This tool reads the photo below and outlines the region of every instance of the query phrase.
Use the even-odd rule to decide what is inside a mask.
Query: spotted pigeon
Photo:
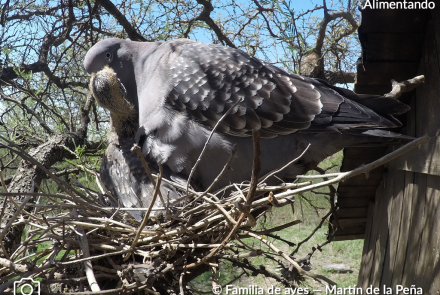
[[[111,205],[131,208],[148,207],[154,191],[154,187],[135,153],[131,151],[134,144],[134,135],[138,127],[138,119],[137,112],[133,106],[127,100],[125,86],[121,84],[114,71],[110,67],[106,67],[97,73],[92,75],[90,82],[90,89],[97,102],[103,107],[110,111],[110,128],[108,136],[108,146],[103,157],[100,169],[101,178],[105,186],[112,194],[116,199],[110,198]],[[169,201],[175,200],[182,196],[174,187],[164,182],[160,185],[162,198],[155,203],[154,209],[170,206]],[[158,173],[159,170],[156,164],[147,158],[147,162],[149,169],[153,174]],[[131,215],[140,222],[144,214],[140,211],[130,211]],[[168,180],[172,180],[170,170],[165,166],[163,177]],[[179,180],[177,177],[173,180]]]
[[[227,162],[234,147],[236,152],[231,164],[231,169],[224,173],[213,189],[217,189],[233,182],[242,182],[250,179],[252,163],[252,130],[259,130],[261,137],[261,176],[281,167],[301,154],[310,143],[309,148],[302,158],[276,174],[279,179],[291,179],[313,168],[324,159],[346,147],[384,144],[408,141],[407,137],[387,130],[402,125],[394,116],[410,110],[408,106],[394,99],[370,95],[358,95],[349,90],[332,86],[321,80],[296,75],[267,63],[240,50],[213,44],[207,44],[185,39],[179,39],[163,42],[137,42],[112,38],[99,41],[88,52],[84,61],[86,72],[95,74],[90,86],[101,105],[110,110],[114,126],[125,132],[122,136],[127,144],[138,143],[150,163],[162,163],[170,175],[179,175],[186,179],[195,164],[214,127],[218,125],[194,174],[193,181],[202,189],[208,188]],[[149,185],[145,179],[144,183],[137,183],[138,179],[127,177],[141,167],[139,162],[120,162],[115,167],[114,151],[108,149],[105,155],[101,172],[111,184],[111,190],[118,190],[118,186],[135,187]],[[110,95],[110,88],[102,87],[96,77],[105,72],[114,74],[114,92],[120,94]],[[148,206],[149,196],[137,196],[140,205]],[[132,191],[119,192],[119,198],[128,198]],[[105,102],[115,97],[125,97],[117,103]],[[127,148],[120,145],[116,152],[120,156]],[[117,173],[127,175],[123,180]],[[276,182],[277,177],[267,181]]]

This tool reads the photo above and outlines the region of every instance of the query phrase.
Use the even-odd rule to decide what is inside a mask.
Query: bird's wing
[[[271,137],[282,134],[289,134],[312,127],[313,132],[328,128],[339,129],[366,127],[396,127],[394,123],[386,119],[359,103],[345,97],[343,93],[317,80],[289,73],[272,65],[266,63],[239,50],[217,45],[194,42],[175,41],[179,44],[174,49],[175,58],[170,61],[169,72],[172,82],[172,87],[165,101],[179,112],[185,112],[202,124],[213,127],[223,115],[232,108],[231,113],[219,124],[218,131],[238,136],[247,136],[251,134],[252,129],[260,129],[263,137]]]
[[[239,50],[217,45],[193,42],[189,42],[182,45],[176,53],[176,57],[170,66],[170,74],[173,82],[173,87],[167,98],[167,102],[179,111],[186,111],[193,117],[203,124],[213,127],[225,112],[232,108],[230,113],[219,126],[219,131],[234,135],[249,135],[253,129],[260,129],[269,135],[287,134],[308,128],[316,115],[320,114],[322,110],[321,96],[314,86],[299,76],[290,74],[268,64]],[[342,101],[338,98],[334,102],[334,112]]]

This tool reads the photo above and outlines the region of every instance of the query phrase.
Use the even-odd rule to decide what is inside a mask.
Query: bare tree
[[[219,1],[190,0],[178,1],[147,1],[125,0],[118,3],[107,0],[71,0],[30,2],[15,0],[7,0],[1,3],[0,26],[0,93],[1,99],[0,110],[0,165],[3,190],[10,193],[21,193],[71,191],[75,189],[56,179],[73,174],[88,185],[93,185],[86,181],[96,173],[105,144],[106,131],[109,121],[109,115],[94,102],[88,91],[88,78],[83,69],[82,61],[87,50],[98,41],[107,37],[128,38],[135,41],[166,40],[177,38],[190,38],[237,48],[296,73],[326,79],[330,84],[341,83],[353,83],[355,60],[359,55],[355,33],[357,25],[356,3],[349,0],[328,3],[324,0],[322,4],[306,11],[298,11],[290,1],[262,1],[254,0],[248,5],[242,5],[233,0]],[[23,224],[5,228],[6,223],[17,217],[18,201],[25,205],[19,209],[30,214],[36,210],[26,205],[24,200],[37,202],[36,197],[28,198],[24,195],[17,194],[13,197],[3,197],[0,215],[2,227],[1,257],[11,258],[26,235]],[[86,201],[95,202],[90,197],[78,192]]]

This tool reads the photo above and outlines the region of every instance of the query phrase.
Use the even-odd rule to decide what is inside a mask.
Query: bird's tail
[[[337,92],[341,95],[347,98],[367,107],[372,110],[381,115],[400,115],[405,113],[410,110],[410,107],[407,105],[394,98],[381,96],[382,95],[357,94],[351,90],[344,88],[342,88],[328,84],[326,81],[319,79],[320,82],[330,88]]]

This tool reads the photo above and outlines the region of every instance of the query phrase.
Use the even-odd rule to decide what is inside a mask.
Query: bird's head
[[[109,110],[111,115],[113,128],[115,128],[117,133],[121,135],[126,135],[134,132],[137,128],[137,112],[133,104],[127,100],[127,92],[123,84],[122,84],[114,70],[108,66],[105,66],[102,70],[92,74],[90,81],[89,88],[99,105]]]
[[[101,70],[106,66],[111,67],[119,76],[123,74],[126,69],[127,65],[132,64],[132,50],[130,50],[130,41],[114,38],[111,38],[100,41],[90,48],[85,57],[84,62],[84,66],[86,71],[90,74],[95,73]]]
[[[113,70],[117,77],[127,90],[127,99],[136,106],[137,104],[137,90],[134,72],[134,64],[135,62],[133,56],[137,51],[132,49],[137,42],[113,38],[110,38],[100,41],[90,48],[85,57],[84,62],[84,69],[90,74],[99,72],[107,66]]]

